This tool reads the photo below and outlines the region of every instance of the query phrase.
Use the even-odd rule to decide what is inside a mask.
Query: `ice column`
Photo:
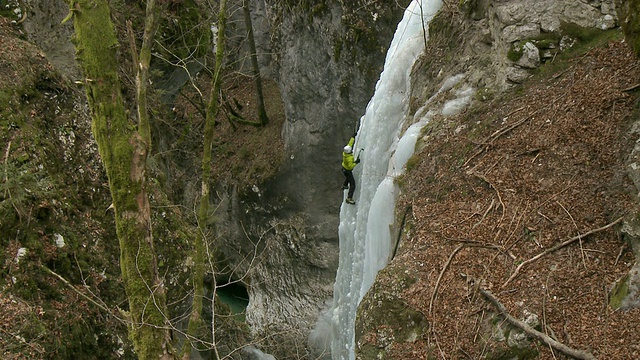
[[[416,125],[400,139],[400,133],[408,109],[409,79],[413,64],[424,48],[427,36],[428,23],[442,5],[441,0],[413,0],[407,9],[396,31],[385,60],[384,69],[376,85],[375,93],[367,107],[354,148],[356,152],[363,148],[361,164],[353,171],[358,185],[355,196],[356,206],[342,203],[339,228],[340,246],[339,266],[335,283],[333,304],[329,313],[331,325],[330,333],[332,358],[341,360],[354,359],[354,329],[357,306],[374,281],[377,272],[387,264],[391,249],[390,225],[394,222],[394,212],[397,190],[394,178],[401,173],[404,165],[413,152],[420,125]]]

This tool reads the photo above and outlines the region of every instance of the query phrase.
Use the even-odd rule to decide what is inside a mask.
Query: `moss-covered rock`
[[[629,294],[629,275],[627,274],[617,281],[613,287],[609,295],[609,305],[614,309],[619,309],[626,298]]]
[[[628,42],[629,42],[634,50],[636,55],[640,57],[640,0],[616,0],[615,2],[621,26],[624,32]]]
[[[388,288],[378,283],[365,295],[358,309],[355,333],[357,347],[356,352],[358,359],[392,358],[402,358],[400,354],[402,350],[403,344],[416,342],[424,337],[429,329],[429,322],[421,312],[414,310],[402,301],[394,292],[415,282],[415,278],[398,269],[386,268],[383,272],[392,273],[397,285]]]
[[[504,348],[493,351],[487,354],[485,358],[488,360],[527,360],[536,359],[538,355],[538,351],[534,347],[530,348]]]

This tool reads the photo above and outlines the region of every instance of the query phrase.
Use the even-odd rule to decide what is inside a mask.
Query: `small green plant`
[[[513,62],[517,62],[518,61],[522,58],[523,54],[524,44],[522,43],[515,43],[508,52],[507,54],[507,58]]]
[[[477,0],[459,0],[459,7],[466,15],[466,16],[475,20],[481,20],[484,16],[485,10],[485,6],[483,1]]]
[[[588,27],[583,27],[577,24],[568,22],[561,22],[561,28],[562,34],[575,38],[582,42],[588,42],[599,37],[603,32],[602,30],[595,28]]]
[[[412,155],[407,161],[405,166],[407,171],[408,172],[412,171],[420,162],[421,161],[421,157],[417,155]]]
[[[33,215],[33,208],[40,199],[48,198],[54,195],[52,180],[47,176],[46,172],[38,167],[32,165],[28,162],[18,163],[14,161],[6,161],[3,167],[4,179],[0,184],[0,219],[4,223],[12,223],[6,220],[16,217],[21,220],[27,220],[27,216]]]
[[[525,226],[524,231],[525,235],[528,240],[531,241],[536,241],[536,232],[526,227]]]
[[[243,147],[239,149],[238,154],[239,158],[244,161],[249,160],[251,159],[251,155],[252,155],[249,150],[245,147]]]
[[[0,1],[0,16],[5,17],[9,19],[17,21],[22,17],[22,13],[26,10],[20,8],[18,1]]]
[[[310,12],[311,16],[315,16],[320,15],[325,12],[327,11],[327,4],[323,2],[320,2],[312,7]]]
[[[518,266],[522,264],[524,261],[520,259],[519,260],[515,260],[514,263],[514,265]]]

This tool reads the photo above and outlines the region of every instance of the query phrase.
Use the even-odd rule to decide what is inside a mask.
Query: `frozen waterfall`
[[[426,30],[428,23],[442,5],[441,0],[413,0],[405,12],[403,18],[398,26],[385,60],[384,69],[376,85],[375,94],[369,103],[362,119],[354,150],[365,149],[362,153],[362,162],[354,171],[357,183],[355,198],[356,206],[343,203],[341,208],[339,229],[340,247],[339,266],[334,287],[334,298],[330,309],[319,322],[321,330],[331,341],[330,349],[332,358],[341,360],[354,359],[354,331],[356,312],[359,303],[374,282],[377,272],[387,264],[391,251],[391,238],[390,227],[394,220],[394,210],[398,189],[393,179],[401,173],[406,162],[413,153],[416,140],[421,128],[428,120],[428,114],[407,130],[402,137],[400,133],[407,114],[410,89],[410,73],[414,62],[423,51],[427,35]]]

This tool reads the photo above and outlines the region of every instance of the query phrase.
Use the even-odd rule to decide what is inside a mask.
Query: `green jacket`
[[[342,163],[342,167],[346,170],[350,171],[354,169],[356,165],[356,163],[353,155],[354,151],[350,152],[352,153],[347,153],[343,151],[342,157],[343,157]],[[353,147],[355,141],[355,137],[351,137],[348,144],[346,145]]]

